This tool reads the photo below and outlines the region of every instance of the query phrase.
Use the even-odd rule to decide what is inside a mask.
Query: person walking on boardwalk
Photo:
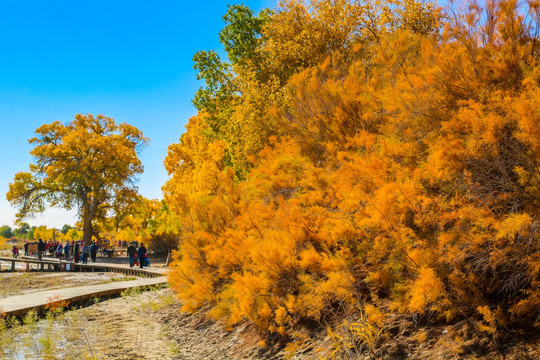
[[[40,238],[37,245],[38,259],[40,261],[41,261],[43,256],[43,252],[45,251],[45,244],[41,238]]]
[[[90,249],[88,245],[86,244],[84,244],[82,250],[82,262],[83,264],[87,264],[89,255],[90,255]]]
[[[74,247],[74,257],[73,259],[74,263],[78,263],[79,262],[80,248],[79,242],[77,242]]]
[[[17,245],[13,245],[12,251],[13,255],[13,258],[18,258],[19,256],[19,250]]]
[[[137,250],[135,246],[132,241],[128,247],[127,250],[127,254],[129,258],[130,269],[132,267],[133,267]]]
[[[64,255],[63,248],[62,244],[60,243],[59,243],[56,248],[55,253],[55,257],[59,259],[62,259]]]
[[[28,256],[28,247],[29,245],[27,241],[25,241],[24,244],[24,256]]]
[[[96,258],[97,254],[98,246],[97,247],[95,240],[90,247],[90,251],[92,262],[94,263],[96,262]]]
[[[69,257],[70,245],[69,241],[66,241],[66,243],[64,247],[64,252],[66,261]]]
[[[138,250],[138,254],[140,267],[141,269],[144,267],[145,261],[145,254],[147,253],[147,249],[145,248],[143,243],[142,242]]]

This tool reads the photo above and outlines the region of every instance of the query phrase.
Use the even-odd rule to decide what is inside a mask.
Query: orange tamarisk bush
[[[181,218],[183,233],[169,280],[189,311],[209,305],[210,315],[231,325],[247,319],[263,330],[289,336],[298,324],[320,324],[352,309],[370,308],[382,319],[385,311],[437,315],[428,317],[450,320],[465,314],[493,327],[503,324],[538,326],[540,304],[540,130],[539,5],[534,1],[519,10],[515,1],[492,1],[485,11],[476,5],[448,12],[441,18],[441,9],[410,2],[389,2],[375,13],[368,4],[354,1],[315,1],[311,4],[288,0],[271,18],[262,35],[265,41],[260,50],[279,74],[280,84],[260,110],[263,118],[272,120],[273,132],[259,132],[252,101],[239,102],[233,118],[241,113],[249,129],[257,134],[259,143],[244,154],[250,163],[241,181],[226,161],[227,141],[248,142],[249,132],[240,132],[226,141],[205,137],[204,111],[193,117],[179,143],[171,145],[165,163],[171,177],[164,188],[167,204]],[[239,76],[236,80],[255,94],[257,84]],[[343,21],[326,28],[334,12]],[[318,39],[335,39],[325,47]]]

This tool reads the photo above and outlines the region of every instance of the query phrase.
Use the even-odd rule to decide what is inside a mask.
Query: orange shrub
[[[298,67],[284,69],[285,84],[276,94],[277,100],[263,109],[277,127],[275,136],[267,137],[264,148],[249,155],[250,169],[241,182],[222,157],[224,142],[205,137],[204,113],[192,118],[179,144],[172,145],[165,163],[172,177],[164,187],[167,203],[182,219],[183,232],[178,255],[170,276],[171,284],[185,302],[186,311],[210,305],[210,314],[232,325],[246,318],[263,330],[285,334],[300,323],[324,322],[346,312],[365,308],[383,320],[383,304],[391,303],[387,310],[408,313],[432,313],[449,320],[461,314],[477,316],[485,330],[503,324],[502,313],[516,324],[535,324],[540,308],[540,167],[540,74],[537,46],[529,19],[539,20],[534,6],[518,11],[515,2],[498,1],[492,11],[494,23],[484,24],[479,6],[444,21],[444,30],[434,32],[434,12],[423,12],[406,1],[416,13],[399,12],[403,26],[381,26],[370,39],[352,30],[361,27],[361,16],[341,28],[347,35],[330,50],[315,42],[317,59],[301,60],[312,42],[300,40],[294,28],[268,30],[266,46],[279,62],[296,54]],[[273,19],[281,26],[299,26],[299,22],[286,25],[282,19],[304,17],[314,33],[304,35],[316,37],[329,12],[316,8],[310,13],[301,2],[292,2]],[[419,13],[424,14],[427,27],[411,26]],[[327,6],[348,6],[353,2],[339,1]],[[297,44],[285,53],[271,52]],[[529,11],[532,17],[523,18],[519,11]]]

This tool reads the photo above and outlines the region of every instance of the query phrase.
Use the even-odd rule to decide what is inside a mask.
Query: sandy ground
[[[88,352],[90,346],[99,359],[174,359],[175,345],[154,315],[174,299],[168,290],[160,290],[106,301],[78,311],[84,312],[82,327],[85,321],[90,329],[87,344],[83,344]]]
[[[84,312],[88,323],[100,330],[96,332],[90,331],[89,343],[99,359],[122,359],[126,360],[137,359],[159,360],[170,359],[199,360],[206,359],[283,359],[284,354],[274,354],[264,353],[258,345],[260,338],[255,331],[247,326],[242,326],[232,331],[226,331],[221,324],[208,321],[202,314],[192,315],[180,312],[180,304],[168,288],[105,301],[77,311]]]

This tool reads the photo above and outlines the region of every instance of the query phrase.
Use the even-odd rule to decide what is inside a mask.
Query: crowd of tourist
[[[87,264],[89,258],[95,264],[98,252],[101,249],[103,255],[108,253],[106,249],[110,247],[110,241],[106,239],[102,241],[105,246],[100,246],[97,241],[93,241],[91,245],[85,244],[83,240],[75,241],[75,240],[63,242],[50,240],[46,241],[40,239],[36,242],[29,242],[25,241],[24,246],[24,256],[37,256],[41,261],[44,255],[61,259],[70,260],[76,263],[80,263]],[[147,254],[147,248],[141,243],[139,247],[137,242],[132,242],[128,244],[124,241],[118,241],[119,247],[127,248],[127,253],[129,260],[130,267],[137,266],[141,268],[145,266],[150,266]],[[20,249],[16,244],[12,247],[13,258],[18,258]]]

